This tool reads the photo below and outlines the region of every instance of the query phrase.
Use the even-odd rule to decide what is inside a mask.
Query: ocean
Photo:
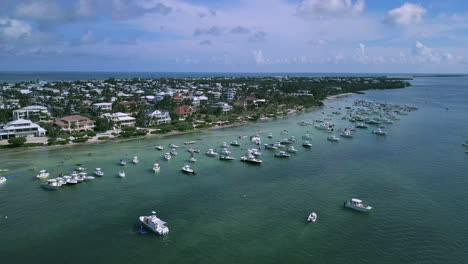
[[[16,175],[0,186],[0,246],[2,263],[259,263],[465,263],[468,258],[468,154],[461,144],[468,139],[468,77],[416,77],[411,87],[393,90],[371,90],[361,94],[326,101],[323,108],[273,121],[253,123],[243,126],[180,135],[56,148],[47,147],[27,150],[0,150],[0,168],[11,170],[2,175]],[[299,121],[320,119],[341,107],[342,112],[357,99],[418,106],[418,110],[385,127],[389,135],[382,137],[371,133],[372,128],[357,131],[353,139],[342,138],[338,143],[326,141],[328,134],[311,126],[298,126]],[[296,142],[299,152],[288,159],[276,159],[271,151],[262,150],[263,165],[253,166],[239,161],[225,162],[202,155],[209,148],[219,148],[221,143],[236,140],[239,135],[254,135],[258,130],[264,144],[271,141],[265,135],[273,133],[272,142],[290,135],[299,139],[306,133],[311,134],[313,147],[307,150]],[[92,171],[99,166],[106,175],[93,181],[50,191],[41,188],[32,168],[49,170],[54,178],[62,172],[69,173],[78,163]],[[138,234],[138,216],[150,214],[153,209],[167,223],[171,233],[163,237],[151,233]],[[198,173],[193,176],[183,174],[180,169],[189,157],[182,142],[196,139],[194,147],[202,150],[192,168]],[[343,207],[343,200],[358,197],[374,207],[371,213],[360,213]],[[162,160],[163,152],[155,150],[153,145],[160,144],[166,147],[170,142],[179,145],[178,155],[169,161]],[[140,164],[126,166],[126,179],[117,178],[119,159],[136,156],[140,158]],[[252,144],[246,139],[241,139],[242,147],[230,147],[233,156],[239,159]],[[338,129],[350,126],[349,122],[337,116],[332,119]],[[318,221],[312,225],[306,222],[307,215],[313,211],[318,214]],[[161,164],[161,172],[155,175],[151,170],[154,161]],[[289,135],[280,134],[285,128]]]

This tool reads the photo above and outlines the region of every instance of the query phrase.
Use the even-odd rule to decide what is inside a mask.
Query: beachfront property
[[[13,111],[13,120],[26,119],[31,119],[32,117],[36,117],[40,120],[44,119],[48,119],[50,116],[50,114],[47,108],[48,107],[43,106],[33,105],[34,106],[29,106],[19,109]]]
[[[55,125],[59,127],[61,130],[70,132],[83,131],[92,130],[95,126],[95,121],[92,120],[87,117],[86,117],[79,115],[70,115],[72,116],[67,116],[60,118],[56,120]]]
[[[46,130],[38,125],[29,120],[22,119],[18,119],[10,122],[3,126],[0,125],[0,139],[6,139],[18,137],[41,137],[46,136]]]
[[[192,115],[192,114],[197,112],[197,109],[191,106],[187,106],[183,105],[185,106],[180,106],[175,108],[173,112],[180,116],[179,117],[180,119],[185,120],[185,118]]]
[[[222,112],[225,113],[230,111],[234,108],[228,104],[224,102],[218,102],[214,104],[210,107],[216,110],[217,109],[221,109]]]
[[[104,103],[94,103],[93,105],[93,109],[95,110],[99,110],[103,112],[111,112],[112,110],[112,103],[108,103],[102,102]]]
[[[171,118],[169,112],[165,111],[155,110],[156,111],[149,112],[146,116],[149,125],[157,125],[169,123],[171,122]]]
[[[102,116],[110,121],[112,121],[114,124],[114,128],[120,128],[124,126],[135,126],[136,120],[137,119],[133,117],[128,114],[120,112],[116,112],[118,113],[111,113],[103,114]]]

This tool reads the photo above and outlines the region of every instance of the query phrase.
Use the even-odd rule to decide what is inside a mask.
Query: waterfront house
[[[169,112],[165,111],[156,110],[151,112],[150,111],[147,115],[148,123],[150,125],[158,125],[162,124],[169,123],[171,122],[171,118]]]
[[[133,117],[128,114],[119,112],[115,113],[111,113],[103,114],[102,116],[113,122],[116,128],[120,128],[124,126],[135,126],[136,120],[137,119]]]
[[[86,117],[79,115],[73,115],[69,116],[66,116],[58,119],[55,123],[60,129],[66,131],[70,132],[81,131],[92,130],[95,126],[95,122],[87,117]]]
[[[97,103],[93,104],[93,109],[95,110],[99,110],[103,112],[111,112],[112,110],[112,103],[108,103],[102,102],[104,103]]]
[[[38,125],[29,120],[22,119],[18,119],[10,122],[3,126],[0,125],[0,139],[7,139],[17,137],[41,137],[46,135],[46,130]]]
[[[188,116],[191,116],[192,114],[197,112],[197,109],[191,106],[188,106],[185,105],[177,107],[174,109],[174,113],[178,114],[182,119],[184,119]]]
[[[234,108],[228,104],[224,102],[218,102],[214,104],[211,107],[211,108],[216,109],[221,109],[221,110],[223,113],[231,111]]]
[[[33,116],[39,118],[39,120],[45,119],[49,119],[47,118],[51,116],[46,106],[28,106],[23,108],[19,109],[13,111],[13,120],[24,119],[31,119]]]

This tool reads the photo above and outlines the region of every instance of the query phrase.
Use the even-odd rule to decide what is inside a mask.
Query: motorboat
[[[79,183],[84,181],[87,175],[87,174],[82,172],[81,174],[80,172],[78,177],[76,177],[76,179],[78,182]]]
[[[233,141],[229,144],[232,146],[240,146],[241,144],[237,141]]]
[[[124,178],[126,175],[125,171],[122,170],[118,172],[118,176],[122,178]]]
[[[269,143],[271,144],[264,144],[265,149],[274,150],[276,150],[278,147],[273,143]]]
[[[238,138],[240,139],[247,138],[247,135],[239,135]]]
[[[217,153],[212,149],[208,149],[208,150],[205,154],[208,156],[213,157],[218,155],[218,153]]]
[[[169,153],[165,153],[164,155],[164,159],[168,161],[172,158],[171,154]]]
[[[4,177],[0,177],[0,184],[6,183],[7,179]]]
[[[73,185],[78,183],[77,177],[79,176],[70,176],[70,179],[65,181],[67,181],[67,184],[69,184]],[[66,177],[65,175],[64,178]]]
[[[189,167],[191,166],[187,165],[185,165],[181,168],[182,172],[189,174],[195,174],[194,170]]]
[[[310,134],[306,134],[302,136],[302,139],[311,139],[311,138]]]
[[[159,145],[155,147],[157,150],[162,150],[165,148],[163,146]]]
[[[85,176],[84,179],[84,181],[91,181],[95,179],[95,177],[91,176]]]
[[[178,146],[174,144],[169,144],[168,146],[171,148],[178,148]]]
[[[261,156],[261,152],[257,149],[253,148],[254,149],[248,149],[248,152],[251,154],[256,157]]]
[[[160,170],[160,165],[157,163],[156,162],[153,166],[153,168],[152,168],[154,172],[159,172]]]
[[[86,171],[86,168],[83,167],[79,165],[75,168],[77,172],[78,171],[81,172],[82,171]]]
[[[174,149],[173,148],[170,152],[171,155],[174,156],[178,155],[177,151]]]
[[[163,221],[156,216],[154,211],[153,210],[153,215],[147,216],[140,216],[139,219],[142,224],[147,228],[156,233],[160,235],[165,235],[169,233],[169,228],[165,226],[166,222]]]
[[[66,180],[62,177],[57,177],[56,179],[60,186],[61,185],[66,185],[67,184]]]
[[[136,155],[134,158],[133,156],[132,163],[135,164],[139,163],[139,159]]]
[[[290,157],[290,154],[284,151],[281,151],[277,153],[273,156],[280,158],[286,158]]]
[[[42,184],[43,187],[47,189],[56,190],[60,188],[61,186],[61,184],[55,179],[50,179],[48,180]]]
[[[65,175],[63,176],[62,177],[62,178],[64,182],[64,184],[69,184],[72,178],[71,176]]]
[[[340,133],[340,136],[343,137],[348,138],[352,138],[354,135],[350,130],[346,129]]]
[[[372,208],[371,206],[364,204],[362,200],[354,198],[352,198],[352,199],[348,201],[344,201],[344,206],[355,210],[365,212],[369,212]]]
[[[188,161],[193,163],[197,161],[195,157],[191,156],[188,160]]]
[[[125,159],[121,159],[120,158],[119,165],[124,166],[128,163],[127,162]]]
[[[269,138],[273,138],[273,134],[271,133],[269,133],[267,137]]]
[[[219,158],[221,160],[235,160],[235,158],[228,155],[220,155]]]
[[[225,142],[224,141],[221,145],[221,148],[228,148],[228,144]]]
[[[371,132],[374,134],[384,136],[388,133],[384,131],[380,128],[378,128],[378,129]]]
[[[251,154],[249,154],[246,156],[241,157],[241,161],[255,164],[261,164],[262,162],[262,160],[258,159],[253,155]]]
[[[308,142],[310,141],[306,141],[304,142],[303,142],[302,146],[307,148],[311,148],[312,147],[312,143]]]
[[[307,219],[308,222],[313,222],[315,223],[317,219],[317,214],[315,212],[311,212],[313,213],[310,213]]]
[[[357,128],[366,129],[369,127],[365,124],[363,123],[359,123],[358,124],[357,123],[355,127]]]
[[[296,153],[299,151],[293,146],[289,146],[287,150],[286,151],[290,153]]]
[[[261,138],[258,136],[253,136],[249,139],[251,139],[251,141],[258,145],[262,144],[261,143]]]
[[[194,144],[197,142],[195,141],[188,141],[184,142],[185,145]]]
[[[220,154],[224,155],[228,155],[232,152],[227,148],[223,148],[220,152]]]
[[[49,177],[49,172],[46,170],[40,170],[38,175],[35,177],[39,179],[44,179]]]
[[[104,176],[104,172],[100,169],[102,168],[96,168],[94,172],[95,175],[99,177],[100,177]]]
[[[340,141],[340,137],[339,139],[338,137],[333,135],[334,136],[332,136],[327,137],[328,142],[329,141],[335,142],[339,142]]]

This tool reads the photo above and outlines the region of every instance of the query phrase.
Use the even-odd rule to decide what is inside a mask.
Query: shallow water
[[[21,174],[0,187],[0,243],[2,263],[23,263],[27,261],[42,263],[80,263],[91,262],[126,263],[140,261],[164,263],[453,263],[464,263],[468,257],[468,216],[466,192],[468,188],[468,157],[461,143],[468,139],[468,77],[451,78],[417,78],[409,88],[395,90],[367,91],[365,95],[355,95],[327,102],[324,108],[296,116],[238,127],[183,135],[61,148],[26,150],[0,150],[1,167],[10,168],[8,174]],[[340,107],[351,106],[355,98],[418,106],[419,110],[386,127],[387,137],[378,137],[367,130],[359,130],[353,139],[343,139],[338,143],[326,141],[327,134],[310,126],[297,126],[298,121],[318,119]],[[264,143],[268,142],[266,135],[271,132],[275,141],[285,136],[279,133],[285,129],[298,138],[310,131],[313,147],[307,150],[295,143],[300,152],[288,159],[275,159],[272,152],[262,150],[264,165],[254,166],[237,161],[228,162],[198,154],[196,163],[191,165],[198,173],[194,176],[182,175],[180,168],[189,157],[183,146],[184,141],[198,139],[195,147],[204,150],[237,139],[237,135],[252,135],[259,129]],[[92,171],[96,167],[102,168],[106,175],[93,181],[52,191],[42,189],[31,168],[48,169],[55,178],[61,172],[68,172],[79,162]],[[137,234],[138,216],[149,214],[153,209],[169,225],[170,233],[165,237]],[[361,198],[374,207],[369,215],[342,208],[343,200],[354,197]],[[169,142],[181,146],[178,156],[169,161],[162,160],[163,152],[153,149],[155,144],[168,146]],[[136,154],[140,157],[140,164],[126,166],[127,178],[117,178],[119,158],[130,158]],[[237,158],[244,154],[249,141],[243,138],[241,147],[229,147]],[[312,211],[318,212],[317,224],[307,224],[305,218]],[[161,172],[155,175],[150,169],[156,159],[161,165]],[[338,128],[348,126],[348,122],[336,116],[334,122]]]

